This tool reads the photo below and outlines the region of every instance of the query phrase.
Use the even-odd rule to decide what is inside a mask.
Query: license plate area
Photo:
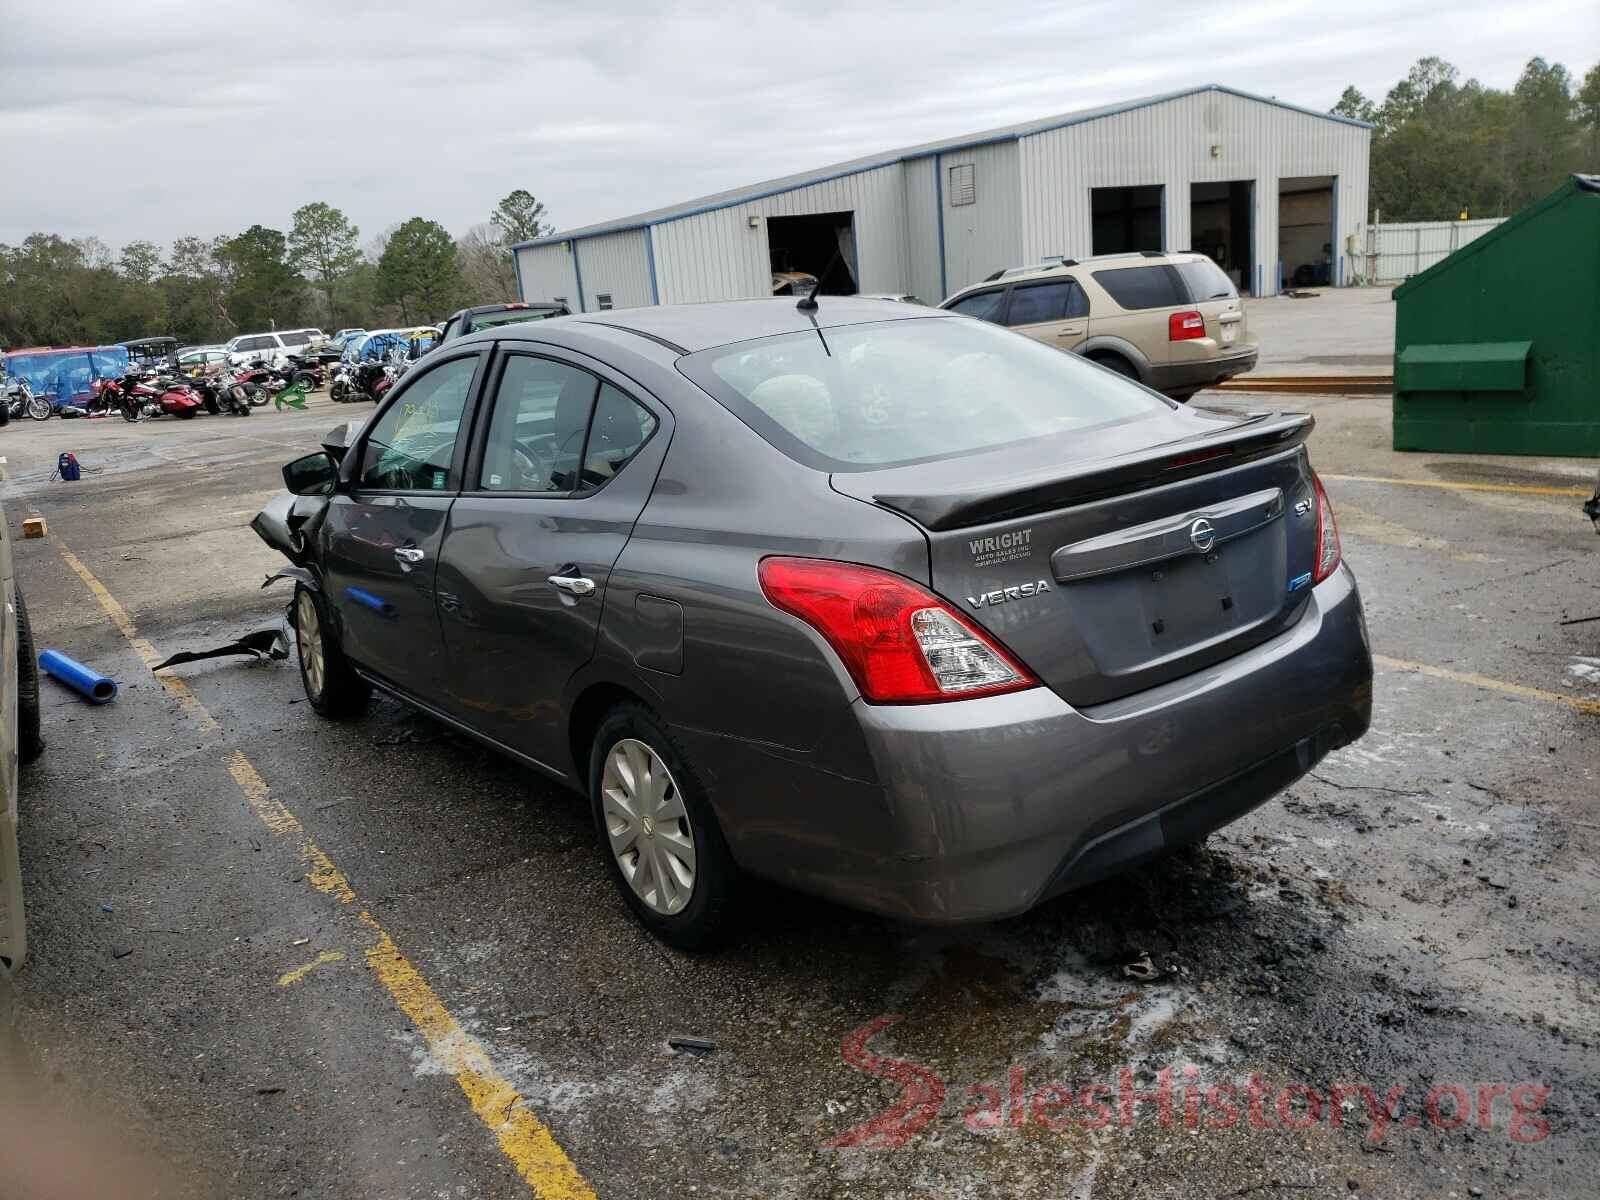
[[[1121,571],[1072,581],[1061,589],[1097,670],[1109,676],[1133,672],[1209,649],[1245,633],[1278,615],[1287,600],[1284,579],[1285,548],[1281,521],[1276,521],[1203,553],[1189,553]]]
[[[1233,343],[1236,337],[1237,331],[1236,325],[1232,323],[1221,324],[1220,331],[1220,341],[1225,345]]]

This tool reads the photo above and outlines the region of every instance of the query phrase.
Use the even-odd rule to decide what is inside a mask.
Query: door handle
[[[405,568],[420,562],[426,558],[426,552],[422,549],[414,547],[400,547],[393,550],[393,555],[401,564]]]
[[[594,592],[595,584],[592,580],[578,575],[553,575],[547,578],[547,582],[558,589],[575,596],[585,596]]]
[[[1083,331],[1081,327],[1066,327],[1058,330],[1055,336],[1060,337],[1076,336],[1081,335]]]

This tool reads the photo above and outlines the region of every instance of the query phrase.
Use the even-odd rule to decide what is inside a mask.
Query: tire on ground
[[[17,641],[17,716],[18,756],[23,763],[37,759],[44,747],[37,653],[21,588],[15,590]]]
[[[292,609],[296,636],[297,655],[303,686],[309,703],[322,716],[335,719],[356,716],[365,710],[371,694],[371,686],[357,674],[339,647],[324,597],[318,591],[297,582]],[[314,686],[312,664],[319,660],[312,643],[320,647],[320,682]]]
[[[682,748],[649,709],[638,703],[623,703],[612,709],[598,727],[592,745],[589,766],[589,796],[602,851],[611,877],[623,899],[640,923],[665,942],[684,950],[709,949],[725,939],[733,926],[739,872],[697,775]],[[666,914],[655,910],[634,892],[611,846],[600,793],[606,759],[612,748],[624,738],[632,738],[647,745],[668,766],[687,814],[695,852],[695,876],[690,899],[678,913]]]

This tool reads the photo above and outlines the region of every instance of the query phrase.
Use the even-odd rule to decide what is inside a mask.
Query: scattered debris
[[[708,1039],[682,1035],[669,1037],[668,1044],[673,1050],[697,1056],[704,1056],[713,1053],[717,1048],[715,1043]]]
[[[46,537],[47,532],[47,525],[44,517],[31,517],[24,520],[22,526],[24,539],[34,539]]]
[[[1149,954],[1145,953],[1137,960],[1123,965],[1122,972],[1124,976],[1142,981],[1150,981],[1157,977],[1158,971],[1152,962]]]
[[[56,650],[45,650],[39,656],[39,668],[80,694],[95,705],[107,703],[117,696],[117,684],[109,678]]]
[[[249,656],[259,660],[280,660],[288,658],[288,646],[287,639],[281,626],[250,633],[228,644],[205,651],[179,652],[152,667],[152,671],[158,671],[172,666],[215,658],[236,655]]]
[[[113,958],[119,960],[130,956],[133,952],[132,948],[113,947],[112,952]]]

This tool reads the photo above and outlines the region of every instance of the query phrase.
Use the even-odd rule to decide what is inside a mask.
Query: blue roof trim
[[[894,153],[858,161],[854,165],[814,179],[804,179],[675,212],[653,210],[649,219],[628,218],[569,233],[560,233],[514,244],[513,250],[542,247],[637,230],[743,205],[786,193],[902,163],[999,144],[1008,143],[1207,92],[1216,92],[1285,109],[1300,114],[1371,130],[1372,123],[1309,108],[1213,83],[1128,101],[1123,104],[1085,110],[1036,126],[1024,123],[1009,130]]]

